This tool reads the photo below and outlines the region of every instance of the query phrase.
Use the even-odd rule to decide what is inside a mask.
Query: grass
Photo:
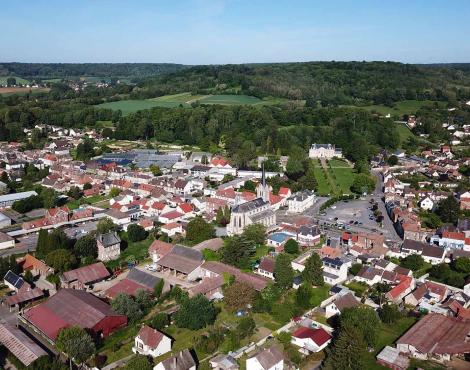
[[[0,76],[0,85],[6,85],[7,83],[7,79],[11,77],[15,78],[17,84],[23,84],[21,85],[28,84],[29,84],[30,81],[17,76]]]
[[[320,303],[326,299],[329,295],[330,286],[326,284],[323,284],[325,285],[313,289],[313,293],[311,298],[310,301],[311,306],[316,307],[316,306],[320,306]]]
[[[345,285],[347,287],[355,293],[356,293],[357,296],[362,297],[365,292],[369,289],[369,285],[368,287],[367,284],[355,281],[353,281]]]
[[[328,165],[326,169],[326,175],[320,164],[319,160],[315,160],[314,173],[317,183],[317,193],[322,196],[331,194],[342,195],[351,193],[350,189],[355,177],[355,171],[346,161],[338,159],[332,159],[328,161]]]
[[[319,163],[317,162],[314,167],[314,172],[315,178],[317,182],[317,188],[316,190],[318,194],[323,196],[328,195],[332,192],[331,191],[330,185]]]
[[[405,125],[403,124],[396,124],[396,128],[399,135],[400,146],[401,146],[405,143],[406,143],[409,138],[414,136],[410,129]]]
[[[136,242],[127,242],[127,234],[123,231],[120,236],[123,241],[128,244],[126,248],[121,251],[120,257],[116,260],[110,261],[107,263],[107,267],[112,269],[121,265],[126,262],[127,258],[131,256],[137,261],[143,261],[147,258],[148,254],[148,248],[153,241],[154,240],[153,236],[150,236],[146,239],[142,241]],[[122,246],[124,243],[120,245]]]
[[[225,105],[272,105],[284,103],[287,100],[279,98],[268,98],[260,99],[256,97],[245,95],[192,95],[189,93],[181,93],[179,94],[167,95],[155,98],[144,100],[124,100],[113,102],[109,102],[98,105],[97,107],[115,110],[121,110],[123,115],[127,115],[136,112],[140,110],[149,109],[156,107],[173,108],[183,106],[181,107],[190,108],[192,103],[208,104],[212,105],[216,104]]]
[[[89,205],[101,202],[109,198],[103,195],[94,195],[96,196],[92,196],[85,198],[75,199],[68,202],[66,205],[70,210],[73,210],[78,208],[82,205],[89,204]]]
[[[424,101],[412,100],[407,100],[395,103],[392,107],[390,107],[383,105],[372,105],[360,107],[360,108],[383,115],[389,114],[393,117],[394,116],[401,116],[405,114],[409,114],[414,115],[421,107],[426,106],[433,106],[436,102],[440,108],[445,107],[445,102],[437,102],[428,100]]]
[[[379,333],[376,347],[374,352],[367,352],[366,357],[366,363],[365,370],[383,370],[384,368],[380,365],[376,363],[376,356],[386,345],[391,345],[409,329],[416,321],[416,319],[411,317],[405,317],[392,324],[382,324]]]

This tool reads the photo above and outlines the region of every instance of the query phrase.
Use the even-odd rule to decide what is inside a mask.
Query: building
[[[149,273],[141,270],[137,268],[132,268],[124,279],[121,280],[108,289],[107,289],[105,293],[107,297],[111,298],[115,298],[119,293],[123,293],[127,294],[131,296],[135,296],[139,290],[143,290],[149,292],[147,293],[153,294],[155,287],[162,279]],[[163,292],[167,291],[169,287],[164,287]]]
[[[256,272],[256,273],[260,275],[268,278],[274,280],[275,261],[273,258],[267,257],[263,257]]]
[[[210,364],[213,370],[238,370],[239,366],[237,362],[231,355],[220,354],[209,360],[209,364]]]
[[[139,331],[135,338],[135,342],[132,350],[134,353],[155,358],[171,351],[172,342],[170,338],[164,334],[144,324]]]
[[[15,245],[15,240],[7,234],[2,232],[0,232],[0,250],[4,249],[13,248]]]
[[[149,246],[149,247],[148,251],[149,255],[154,263],[158,262],[158,260],[167,254],[170,253],[173,248],[173,244],[164,242],[157,239]]]
[[[184,349],[186,350],[181,351],[159,363],[154,367],[154,370],[196,370],[196,362],[188,349]]]
[[[24,284],[27,284],[22,277],[9,270],[5,275],[4,278],[4,284],[11,290],[17,292],[22,288]]]
[[[85,289],[91,285],[98,282],[110,277],[110,274],[102,262],[97,262],[97,263],[85,266],[72,270],[65,272],[60,276],[61,286],[63,288],[81,289]]]
[[[410,364],[410,360],[405,356],[397,349],[389,346],[386,346],[376,357],[378,364],[390,369],[397,370],[407,370]]]
[[[114,312],[109,305],[92,294],[81,290],[67,289],[60,289],[57,293],[43,302],[27,310],[19,317],[20,325],[22,326],[33,335],[38,334],[49,343],[53,343],[62,329],[71,326],[78,326],[86,330],[96,337],[106,337],[114,331],[123,327],[127,324],[127,317]]]
[[[351,293],[347,293],[338,297],[333,301],[329,303],[325,306],[325,317],[328,318],[337,315],[341,314],[342,311],[347,308],[352,308],[360,305],[360,303],[355,296]]]
[[[284,356],[282,351],[277,345],[272,345],[272,346],[262,350],[256,355],[246,360],[246,370],[284,370]]]
[[[347,280],[348,273],[348,269],[352,264],[351,260],[344,258],[337,257],[335,258],[325,257],[322,259],[323,267],[323,278],[326,283],[332,285],[340,284]]]
[[[32,196],[37,196],[38,194],[34,191],[25,191],[27,192],[23,192],[8,194],[0,196],[0,208],[11,207],[12,204],[17,201],[25,199]]]
[[[450,317],[434,313],[430,313],[422,318],[401,337],[397,341],[397,348],[400,353],[408,354],[411,357],[423,360],[431,359],[442,362],[451,360],[452,356],[470,353],[470,342],[468,342],[468,337],[470,333],[470,320],[463,320],[459,318]]]
[[[309,208],[313,206],[315,198],[315,196],[313,192],[309,190],[304,190],[296,193],[291,196],[287,199],[288,211],[290,213],[301,213],[305,211]]]
[[[312,158],[323,158],[330,159],[334,157],[342,158],[342,153],[341,149],[337,148],[336,148],[334,144],[317,144],[313,143],[309,151],[309,157]]]
[[[120,246],[121,240],[115,231],[104,234],[99,234],[96,238],[97,245],[98,251],[98,260],[106,262],[112,260],[119,258],[120,254]]]
[[[203,257],[201,252],[185,246],[175,245],[171,250],[171,251],[155,262],[159,270],[184,280],[193,281],[198,279],[201,274],[201,266],[203,263]]]
[[[331,334],[326,331],[322,328],[315,329],[304,327],[300,327],[292,333],[291,343],[299,347],[300,347],[299,351],[305,354],[318,352],[324,349],[330,342],[332,338]]]
[[[45,264],[43,261],[39,260],[35,257],[30,254],[27,254],[23,257],[17,259],[17,263],[21,265],[23,271],[31,271],[33,276],[38,276],[42,278],[46,278],[50,275],[54,273],[54,269]]]
[[[273,228],[276,224],[276,215],[272,210],[269,202],[259,198],[255,199],[241,204],[237,204],[232,208],[231,213],[230,222],[227,226],[227,235],[241,235],[246,227],[252,224],[263,224],[268,230]]]

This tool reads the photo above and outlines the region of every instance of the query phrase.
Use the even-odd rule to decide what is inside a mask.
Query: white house
[[[309,157],[312,158],[323,158],[330,159],[334,157],[342,157],[342,153],[341,149],[337,148],[336,148],[334,144],[317,144],[313,143],[309,151]]]
[[[326,283],[332,285],[342,284],[341,283],[347,280],[348,273],[348,269],[352,264],[351,260],[343,258],[336,257],[336,258],[325,257],[322,259],[323,267],[323,278]]]
[[[330,342],[332,338],[331,334],[322,328],[314,329],[306,327],[301,327],[292,333],[291,343],[301,348],[298,350],[303,353],[308,354],[314,352],[318,352],[324,349]]]
[[[151,356],[154,358],[162,355],[171,351],[171,339],[167,336],[160,332],[144,324],[135,338],[135,343],[132,349],[133,352],[146,356]]]
[[[274,280],[274,278],[275,260],[269,257],[263,257],[256,272],[256,273],[260,275],[268,278]]]
[[[284,370],[284,357],[282,352],[279,347],[274,345],[261,351],[257,355],[246,360],[246,370]]]
[[[325,306],[325,317],[328,318],[337,315],[341,314],[341,311],[347,308],[352,308],[361,304],[352,293],[347,293],[338,297],[334,300]]]
[[[427,196],[420,200],[419,205],[420,208],[426,210],[431,211],[434,207],[434,201],[428,196]]]
[[[301,213],[313,206],[315,197],[314,193],[308,190],[304,190],[296,193],[287,199],[288,211],[290,213]]]

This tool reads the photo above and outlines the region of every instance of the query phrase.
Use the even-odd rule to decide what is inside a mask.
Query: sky
[[[171,1],[151,0],[1,0],[0,26],[0,62],[139,62],[197,64],[209,64],[349,60],[385,60],[415,63],[470,62],[470,0],[292,0],[175,0]]]

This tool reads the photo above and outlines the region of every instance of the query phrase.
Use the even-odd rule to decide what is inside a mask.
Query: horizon
[[[14,30],[0,36],[2,59],[26,63],[166,63],[190,65],[203,65],[289,63],[313,61],[393,61],[410,64],[470,63],[470,46],[465,38],[470,32],[467,16],[470,12],[470,3],[460,0],[451,3],[440,0],[410,2],[403,0],[384,4],[371,0],[364,0],[359,4],[338,0],[327,4],[317,1],[298,0],[294,2],[280,1],[274,3],[263,0],[252,2],[244,0],[185,0],[169,5],[161,1],[139,0],[131,3],[123,0],[84,1],[66,4],[57,0],[3,4],[3,29]]]

